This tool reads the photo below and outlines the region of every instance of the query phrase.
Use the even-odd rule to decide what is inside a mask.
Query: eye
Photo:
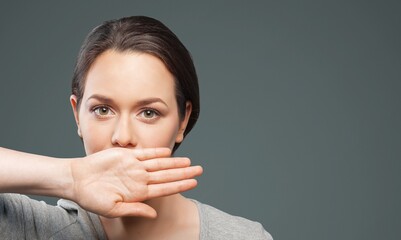
[[[141,112],[143,113],[141,113],[144,118],[150,119],[154,118],[158,116],[157,112],[151,109],[147,109],[143,111]]]
[[[93,113],[94,111],[95,115],[100,116],[106,116],[112,114],[112,112],[110,108],[106,106],[98,106],[93,109]]]
[[[138,118],[145,122],[152,123],[157,120],[160,116],[160,114],[157,110],[151,109],[144,109],[139,113]]]

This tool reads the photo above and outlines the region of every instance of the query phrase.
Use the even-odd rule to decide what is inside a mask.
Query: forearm
[[[72,182],[70,164],[72,160],[68,159],[62,160],[50,157],[32,154],[6,149],[0,147],[0,192],[5,193],[5,192],[12,193],[31,194],[69,198],[71,197]]]
[[[147,200],[179,193],[196,187],[197,183],[193,178],[202,174],[202,168],[198,166],[190,166],[190,159],[171,157],[171,150],[167,148],[132,149],[116,148],[110,148],[82,158],[60,159],[26,153],[0,148],[0,192],[45,195],[69,199],[77,203],[83,208],[91,212],[108,217],[131,216],[156,217],[156,210],[142,202]]]

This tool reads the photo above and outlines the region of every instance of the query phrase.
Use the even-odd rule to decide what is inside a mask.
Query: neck
[[[155,219],[151,219],[140,217],[125,217],[109,219],[109,218],[100,217],[104,228],[109,239],[127,239],[134,236],[143,239],[150,235],[159,233],[161,234],[169,231],[173,231],[174,228],[185,226],[194,222],[189,220],[194,218],[193,209],[195,205],[192,201],[190,201],[179,194],[149,200],[143,203],[145,203],[155,209],[158,215]],[[196,216],[195,218],[196,222],[198,219]]]

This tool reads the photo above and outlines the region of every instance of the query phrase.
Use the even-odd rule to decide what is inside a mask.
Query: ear
[[[180,122],[180,127],[178,131],[178,132],[175,143],[180,143],[183,141],[184,137],[184,133],[188,123],[192,110],[192,103],[189,101],[186,102],[186,107],[184,119]]]
[[[82,136],[79,123],[79,119],[78,115],[79,117],[78,111],[79,109],[77,107],[77,97],[75,95],[71,95],[70,98],[70,102],[73,112],[75,121],[77,125],[77,132],[80,138],[81,137],[82,139]]]

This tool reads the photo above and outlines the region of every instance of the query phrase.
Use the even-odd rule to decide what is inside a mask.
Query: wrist
[[[82,160],[79,158],[73,158],[69,159],[60,160],[64,163],[61,164],[63,165],[62,169],[64,169],[64,173],[59,184],[60,184],[60,189],[61,189],[60,193],[60,197],[66,199],[74,201],[76,200],[75,197],[74,170],[73,170],[75,165]]]

